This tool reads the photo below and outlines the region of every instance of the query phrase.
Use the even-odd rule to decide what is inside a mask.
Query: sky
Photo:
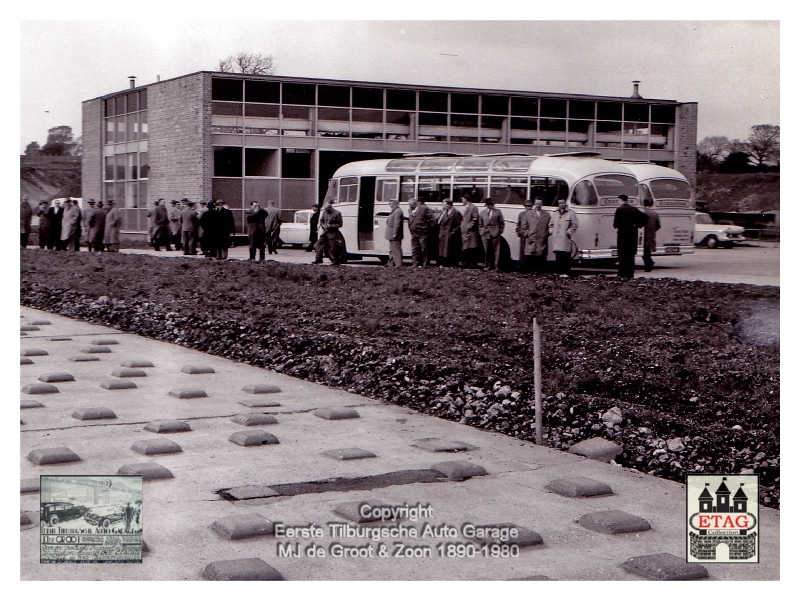
[[[274,55],[278,75],[495,89],[618,96],[630,96],[634,79],[641,80],[640,93],[645,97],[699,103],[698,140],[711,134],[745,139],[752,124],[780,124],[780,21],[643,21],[425,20],[405,21],[367,20],[177,21],[166,19],[96,21],[59,18],[59,10],[53,10],[54,20],[20,19],[20,152],[31,140],[44,144],[49,127],[68,125],[80,136],[82,101],[128,88],[130,74],[141,85],[202,70],[216,70],[220,58],[242,51]],[[107,14],[85,10],[85,15]]]

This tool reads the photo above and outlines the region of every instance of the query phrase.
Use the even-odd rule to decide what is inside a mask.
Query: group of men
[[[170,201],[171,206],[167,210],[164,198],[154,201],[154,207],[148,212],[150,243],[157,252],[163,247],[168,251],[183,251],[183,255],[196,255],[198,246],[205,257],[223,260],[228,259],[228,250],[231,245],[231,237],[235,229],[235,220],[232,212],[225,202],[219,200],[203,201],[198,209],[196,203],[186,198]]]
[[[249,209],[246,213],[247,231],[249,243],[249,259],[257,262],[265,260],[265,250],[268,250],[269,254],[276,254],[280,237],[280,227],[282,222],[279,209],[275,207],[275,202],[270,200],[263,209],[258,201],[252,201]],[[258,259],[255,258],[258,251]]]
[[[82,244],[86,245],[89,251],[100,251],[119,252],[119,238],[123,217],[122,212],[114,206],[114,200],[101,201],[87,200],[88,207],[81,209],[78,200],[67,198],[62,200],[54,200],[51,206],[45,201],[40,202],[36,213],[39,219],[38,239],[40,249],[79,251]],[[23,196],[21,204],[21,248],[27,247],[33,213],[27,198]]]
[[[646,272],[652,271],[654,264],[651,253],[656,249],[656,233],[660,228],[660,220],[658,214],[652,209],[653,200],[649,198],[643,199],[644,208],[642,212],[630,204],[628,195],[623,194],[618,196],[622,202],[615,212],[613,225],[617,232],[618,276],[626,278],[633,278],[635,269],[635,258],[638,242],[638,229],[643,227],[643,260]]]

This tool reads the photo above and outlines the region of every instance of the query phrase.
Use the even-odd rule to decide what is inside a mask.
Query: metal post
[[[533,323],[534,368],[535,406],[535,433],[537,445],[542,445],[543,441],[542,420],[542,405],[541,382],[541,330],[534,316]]]

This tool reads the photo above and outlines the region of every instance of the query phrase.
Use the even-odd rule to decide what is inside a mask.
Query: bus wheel
[[[718,239],[714,236],[712,235],[707,238],[706,237],[705,243],[706,247],[710,249],[716,248],[718,244]]]

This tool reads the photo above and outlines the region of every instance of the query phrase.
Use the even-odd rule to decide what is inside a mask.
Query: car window
[[[695,216],[695,220],[697,224],[714,224],[712,220],[709,215],[705,214],[696,214]]]

